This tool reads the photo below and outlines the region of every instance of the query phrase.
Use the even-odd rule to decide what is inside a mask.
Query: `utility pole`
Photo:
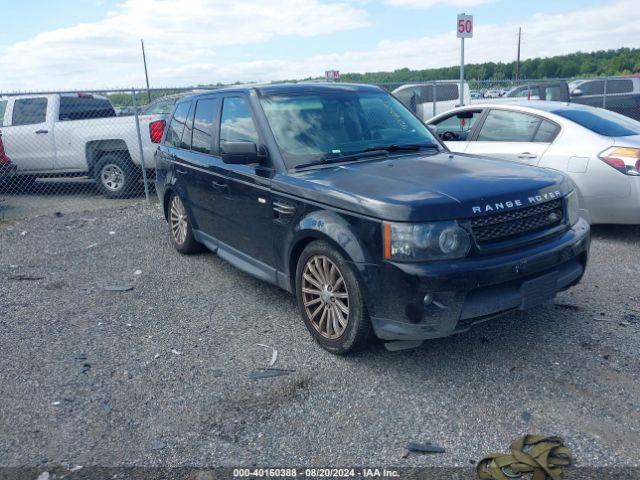
[[[516,81],[519,81],[520,77],[520,61],[521,41],[521,27],[519,27],[518,32],[517,56],[516,71]]]
[[[147,67],[145,51],[143,39],[141,39],[141,44],[142,50],[145,75],[147,92],[148,102],[149,104],[151,101],[148,74]]]

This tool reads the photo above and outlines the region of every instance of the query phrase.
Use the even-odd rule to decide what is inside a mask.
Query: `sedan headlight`
[[[384,258],[389,260],[408,261],[423,261],[461,258],[466,256],[470,249],[471,241],[469,233],[455,221],[442,221],[440,222],[420,223],[416,224],[383,222],[383,231]]]
[[[566,198],[567,210],[567,217],[569,225],[572,226],[577,223],[580,217],[580,212],[578,195],[575,189],[568,194]]]

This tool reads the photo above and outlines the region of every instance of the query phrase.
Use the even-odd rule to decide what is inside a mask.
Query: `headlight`
[[[420,261],[450,259],[465,257],[470,249],[471,241],[469,233],[455,221],[440,221],[442,222],[421,223],[417,224],[384,222],[383,231],[384,259],[407,261]]]
[[[568,194],[566,198],[567,210],[567,217],[569,225],[572,226],[577,223],[580,217],[580,212],[578,195],[575,189]]]

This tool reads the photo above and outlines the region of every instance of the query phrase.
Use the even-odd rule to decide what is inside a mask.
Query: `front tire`
[[[346,354],[368,347],[373,336],[371,324],[364,304],[362,288],[353,268],[339,251],[324,241],[313,241],[303,251],[298,261],[296,272],[296,291],[299,308],[305,324],[310,333],[323,348],[335,354]]]
[[[140,191],[138,183],[141,175],[141,170],[131,160],[127,152],[114,152],[102,156],[98,161],[94,168],[94,177],[98,187],[102,194],[108,198],[124,198],[132,196]]]
[[[170,238],[173,245],[178,252],[187,255],[200,252],[204,250],[204,246],[195,240],[192,228],[192,224],[183,202],[179,195],[172,193],[169,202],[167,218],[168,218],[169,230]]]

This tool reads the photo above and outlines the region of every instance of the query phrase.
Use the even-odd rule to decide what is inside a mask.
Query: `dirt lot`
[[[137,205],[3,222],[0,227],[0,465],[46,467],[59,464],[197,466],[234,465],[289,466],[293,465],[468,466],[492,451],[504,451],[514,437],[528,432],[563,435],[581,466],[637,466],[640,431],[640,228],[596,227],[590,266],[582,283],[535,312],[506,316],[449,339],[426,342],[417,350],[389,353],[381,346],[345,359],[326,353],[313,342],[300,319],[292,296],[243,274],[214,255],[181,256],[169,245],[166,226],[157,207]],[[252,380],[248,374],[268,364],[272,351],[258,344],[278,349],[277,367],[293,371],[278,378]],[[401,456],[406,442],[428,440],[446,448],[445,454]],[[106,287],[133,287],[128,291],[107,291]]]

